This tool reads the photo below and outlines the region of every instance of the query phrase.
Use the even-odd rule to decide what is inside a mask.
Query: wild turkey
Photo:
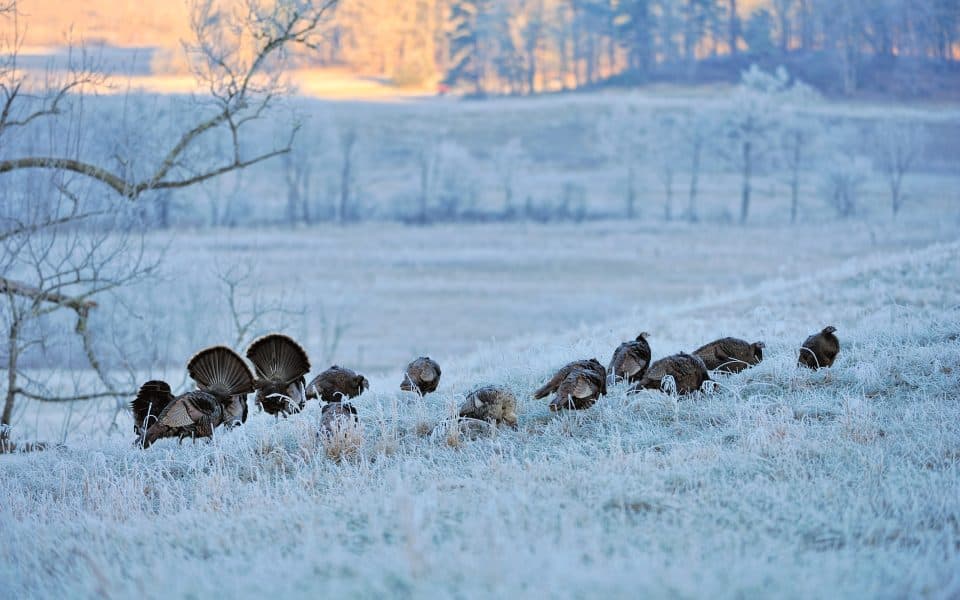
[[[135,429],[141,437],[143,447],[147,448],[158,439],[168,437],[210,437],[216,427],[223,423],[226,415],[238,398],[243,398],[254,389],[253,377],[242,358],[230,349],[222,346],[215,346],[197,353],[188,363],[187,370],[199,389],[173,398],[169,385],[161,381],[151,381],[144,384],[131,404],[134,413]]]
[[[680,395],[688,394],[700,390],[704,382],[710,380],[709,374],[703,360],[696,356],[684,352],[658,360],[653,363],[643,378],[635,384],[633,390],[637,391],[641,389],[661,389],[664,377],[673,376],[676,386],[676,392]]]
[[[157,422],[157,418],[170,403],[175,400],[170,387],[165,381],[153,380],[145,383],[141,386],[136,397],[131,403],[134,420],[134,430],[138,438],[142,438],[149,427]]]
[[[833,334],[838,330],[833,326],[827,326],[821,332],[809,336],[803,343],[798,360],[798,364],[815,370],[821,367],[831,367],[840,351],[839,339]]]
[[[228,427],[238,426],[246,422],[249,410],[247,402],[247,394],[233,396],[228,403],[224,405],[224,425]]]
[[[496,425],[503,423],[515,428],[517,423],[516,407],[517,403],[516,398],[512,391],[505,387],[499,386],[485,386],[475,390],[468,394],[459,411],[459,417],[486,421]]]
[[[334,433],[337,427],[336,423],[339,422],[341,427],[346,423],[359,423],[357,410],[352,404],[345,402],[332,402],[323,406],[321,413],[321,425],[320,427],[321,435],[330,435]]]
[[[635,340],[622,343],[615,351],[608,368],[608,373],[614,382],[624,380],[632,383],[641,379],[648,368],[651,360],[651,349],[647,341],[648,333],[642,332]]]
[[[573,409],[585,409],[590,407],[603,395],[607,393],[606,383],[607,377],[606,369],[595,359],[576,361],[568,364],[562,368],[542,387],[534,393],[534,399],[540,399],[544,398],[555,392],[556,396],[550,404],[550,410],[555,411],[568,408]]]
[[[352,399],[362,394],[369,386],[368,380],[362,375],[350,369],[334,365],[313,379],[306,387],[306,398],[311,399],[320,398],[326,402],[339,402],[345,399]]]
[[[247,358],[254,364],[257,377],[255,382],[256,392],[256,404],[270,415],[285,415],[302,410],[304,403],[303,391],[305,382],[305,375],[310,371],[310,363],[307,355],[301,346],[289,337],[281,334],[269,334],[254,341],[246,351]]]
[[[702,359],[708,370],[717,370],[730,373],[736,373],[762,362],[764,343],[759,341],[751,343],[744,340],[731,337],[726,337],[714,341],[699,348],[692,353]]]
[[[441,370],[439,364],[435,361],[428,357],[419,357],[408,365],[402,382],[400,388],[405,391],[417,391],[421,396],[435,391],[438,387],[441,375]]]

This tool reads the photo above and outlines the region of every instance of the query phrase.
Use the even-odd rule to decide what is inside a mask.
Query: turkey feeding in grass
[[[542,387],[534,393],[534,399],[542,399],[555,392],[556,396],[549,406],[551,411],[558,411],[564,409],[573,409],[580,410],[590,408],[601,396],[606,394],[607,371],[594,357],[593,359],[576,361],[564,366]]]
[[[421,396],[435,391],[438,387],[441,375],[441,370],[439,364],[435,361],[428,357],[419,357],[408,365],[405,372],[403,381],[400,387],[402,391],[413,391],[418,392]]]
[[[802,365],[815,370],[821,367],[831,367],[840,351],[839,339],[833,334],[838,330],[833,326],[827,326],[821,331],[808,337],[804,342],[800,350],[798,364]]]
[[[497,425],[502,423],[515,428],[517,424],[517,418],[516,411],[517,401],[515,396],[511,390],[505,387],[492,385],[479,388],[468,394],[459,411],[459,417],[484,421]]]
[[[246,354],[248,358],[254,365],[257,377],[256,384],[256,402],[261,409],[272,415],[285,415],[302,410],[304,405],[303,388],[305,381],[305,375],[309,372],[310,364],[307,354],[299,344],[289,337],[281,334],[270,334],[255,340],[249,347]]]
[[[216,346],[204,350],[195,355],[187,365],[188,374],[197,384],[198,389],[174,398],[170,387],[166,382],[154,380],[143,384],[131,405],[140,444],[146,449],[158,439],[170,437],[186,438],[211,437],[214,429],[225,422],[231,422],[244,412],[237,403],[246,404],[246,395],[254,390],[254,379],[242,358],[229,348]]]
[[[715,370],[730,373],[736,373],[760,363],[763,358],[764,343],[760,341],[751,343],[741,339],[730,337],[725,337],[709,343],[697,349],[693,354],[699,357],[705,364],[707,369],[711,371]]]
[[[641,379],[650,365],[651,357],[651,349],[647,341],[648,333],[643,331],[635,340],[622,343],[615,351],[608,368],[608,373],[614,383],[622,380],[632,383]]]
[[[697,356],[684,353],[680,353],[654,362],[646,374],[634,387],[634,392],[643,389],[662,389],[663,380],[668,376],[673,377],[678,395],[689,394],[700,390],[704,382],[711,380],[703,360]]]
[[[348,368],[333,365],[313,379],[306,387],[306,398],[311,399],[319,398],[326,402],[341,402],[342,400],[355,398],[369,388],[369,381],[362,375]]]
[[[338,429],[350,424],[359,423],[358,413],[356,409],[352,404],[345,402],[332,402],[334,403],[325,404],[322,409],[320,430],[322,435],[333,435]]]

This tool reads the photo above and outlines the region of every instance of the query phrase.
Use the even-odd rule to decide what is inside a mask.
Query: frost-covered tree
[[[339,174],[338,200],[336,214],[338,223],[344,224],[351,219],[351,203],[355,194],[357,151],[358,134],[354,125],[342,122],[338,128]]]
[[[797,110],[802,106],[808,106],[821,101],[820,95],[814,89],[799,83],[795,83],[788,96],[780,106],[780,117],[778,126],[779,162],[785,170],[790,191],[790,223],[796,223],[799,210],[801,179],[803,175],[814,163],[814,149],[822,132],[822,125],[819,119]]]
[[[723,153],[729,162],[741,174],[741,196],[739,220],[742,225],[748,220],[753,190],[753,179],[764,158],[770,154],[785,106],[805,101],[810,93],[809,87],[799,83],[792,83],[785,69],[779,68],[773,73],[764,72],[755,65],[743,73],[741,82],[732,95],[725,110],[724,129],[725,146]]]
[[[33,81],[18,60],[23,38],[15,2],[0,5],[0,106],[0,136],[5,150],[0,169],[4,179],[0,237],[4,250],[0,264],[0,289],[4,302],[0,318],[6,328],[5,387],[1,425],[9,425],[17,398],[75,400],[131,394],[111,377],[92,335],[91,317],[100,296],[145,276],[152,269],[136,231],[146,201],[166,192],[190,187],[283,155],[290,150],[297,127],[293,124],[277,144],[244,144],[254,122],[269,115],[286,87],[281,78],[288,49],[313,47],[322,20],[335,1],[313,3],[300,0],[231,0],[219,3],[199,1],[192,5],[192,41],[185,46],[192,70],[207,95],[185,105],[175,100],[150,113],[129,98],[103,122],[93,122],[84,98],[106,79],[86,61],[86,53],[72,54],[67,70]],[[68,397],[55,395],[26,373],[20,362],[27,352],[46,347],[54,331],[62,333],[69,316],[88,365],[99,381]],[[226,153],[209,153],[210,139],[228,140]]]
[[[720,126],[714,113],[710,111],[704,111],[682,116],[679,125],[679,141],[682,146],[678,152],[686,154],[686,161],[689,171],[687,219],[691,222],[699,221],[697,203],[699,191],[699,182],[704,156],[708,146],[715,137]]]
[[[915,167],[921,156],[927,142],[925,131],[922,125],[899,120],[881,122],[873,133],[871,142],[875,165],[884,175],[890,191],[892,213],[895,218],[904,204],[903,182],[906,177]]]
[[[606,151],[609,158],[622,170],[624,178],[624,193],[625,215],[629,220],[636,217],[637,177],[639,165],[643,163],[647,155],[647,147],[656,142],[650,135],[650,121],[649,112],[634,98],[629,98],[614,105],[609,116],[600,122],[598,130],[601,147]]]
[[[656,149],[651,156],[651,164],[663,188],[664,194],[664,219],[669,222],[674,218],[674,197],[678,166],[687,159],[683,151],[684,129],[685,121],[682,115],[672,112],[661,114],[655,117],[647,135],[650,147]]]
[[[516,174],[518,170],[523,168],[527,160],[527,155],[519,138],[512,138],[506,144],[495,150],[494,165],[500,189],[503,195],[503,213],[508,218],[513,215],[516,209],[515,205],[516,187]]]
[[[873,174],[871,159],[861,153],[861,131],[853,125],[846,125],[834,129],[829,137],[824,137],[818,145],[818,151],[823,153],[825,159],[817,166],[821,178],[820,187],[821,193],[827,204],[833,207],[841,218],[850,218],[858,212],[860,196],[863,186]]]
[[[798,217],[800,201],[800,191],[803,173],[813,164],[813,150],[820,130],[820,122],[814,118],[805,118],[796,113],[788,115],[781,127],[779,136],[781,160],[784,167],[790,192],[790,222],[795,223]]]

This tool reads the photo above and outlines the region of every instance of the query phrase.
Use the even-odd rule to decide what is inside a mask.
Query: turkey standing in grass
[[[567,408],[576,409],[585,409],[591,407],[603,395],[607,393],[606,383],[607,377],[606,369],[595,359],[576,361],[568,364],[562,368],[542,387],[534,393],[534,399],[542,399],[555,392],[556,396],[550,404],[550,410],[555,411]]]
[[[505,423],[510,426],[516,428],[517,424],[516,406],[517,402],[514,393],[504,386],[484,386],[473,391],[466,398],[459,411],[459,417],[486,421],[495,425]]]
[[[352,399],[362,394],[369,386],[368,380],[362,375],[350,369],[334,365],[313,379],[306,387],[306,399],[314,399],[318,397],[326,402],[339,402],[345,399]]]
[[[242,358],[230,349],[222,346],[207,348],[195,355],[188,363],[187,370],[199,389],[174,397],[168,384],[162,381],[150,381],[144,384],[131,404],[134,415],[135,429],[145,449],[158,439],[169,437],[211,437],[215,428],[236,411],[243,412],[235,405],[241,397],[245,405],[246,394],[254,390],[253,377]]]
[[[637,392],[641,389],[652,389],[661,390],[663,379],[668,376],[672,376],[675,382],[677,394],[682,395],[691,393],[700,390],[704,382],[711,380],[703,360],[697,356],[684,353],[680,353],[654,362],[643,378],[632,389]]]
[[[633,383],[642,378],[650,364],[651,358],[651,350],[646,338],[650,335],[646,332],[642,332],[634,341],[623,342],[615,351],[607,371],[614,382],[624,380]]]
[[[333,402],[323,406],[321,414],[321,434],[329,436],[335,433],[339,427],[341,428],[347,424],[359,423],[357,410],[350,403],[344,402]]]
[[[402,391],[416,391],[422,396],[435,391],[438,387],[441,374],[440,364],[428,357],[419,357],[408,365],[405,372],[404,379],[400,387]]]
[[[738,373],[761,362],[763,358],[762,350],[765,346],[763,342],[750,343],[744,340],[730,337],[726,337],[709,343],[694,351],[694,355],[698,356],[705,364],[708,370],[717,370],[729,373]]]
[[[831,367],[839,353],[840,348],[839,339],[833,334],[838,330],[833,326],[827,326],[821,332],[809,336],[803,343],[798,360],[799,364],[815,370],[821,367]]]
[[[310,370],[309,358],[302,347],[289,337],[281,334],[270,334],[255,340],[249,347],[246,354],[255,367],[257,378],[256,383],[256,402],[261,409],[272,415],[285,415],[302,410],[305,402],[304,395],[305,376]]]

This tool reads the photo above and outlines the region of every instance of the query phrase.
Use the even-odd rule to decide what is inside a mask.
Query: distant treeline
[[[523,95],[606,85],[657,82],[699,83],[736,80],[747,65],[786,66],[793,75],[825,92],[838,95],[879,94],[907,97],[960,94],[960,3],[955,0],[568,0],[357,0],[341,4],[321,52],[323,62],[345,64],[364,72],[382,75],[404,86],[436,83],[469,95],[508,94]]]

